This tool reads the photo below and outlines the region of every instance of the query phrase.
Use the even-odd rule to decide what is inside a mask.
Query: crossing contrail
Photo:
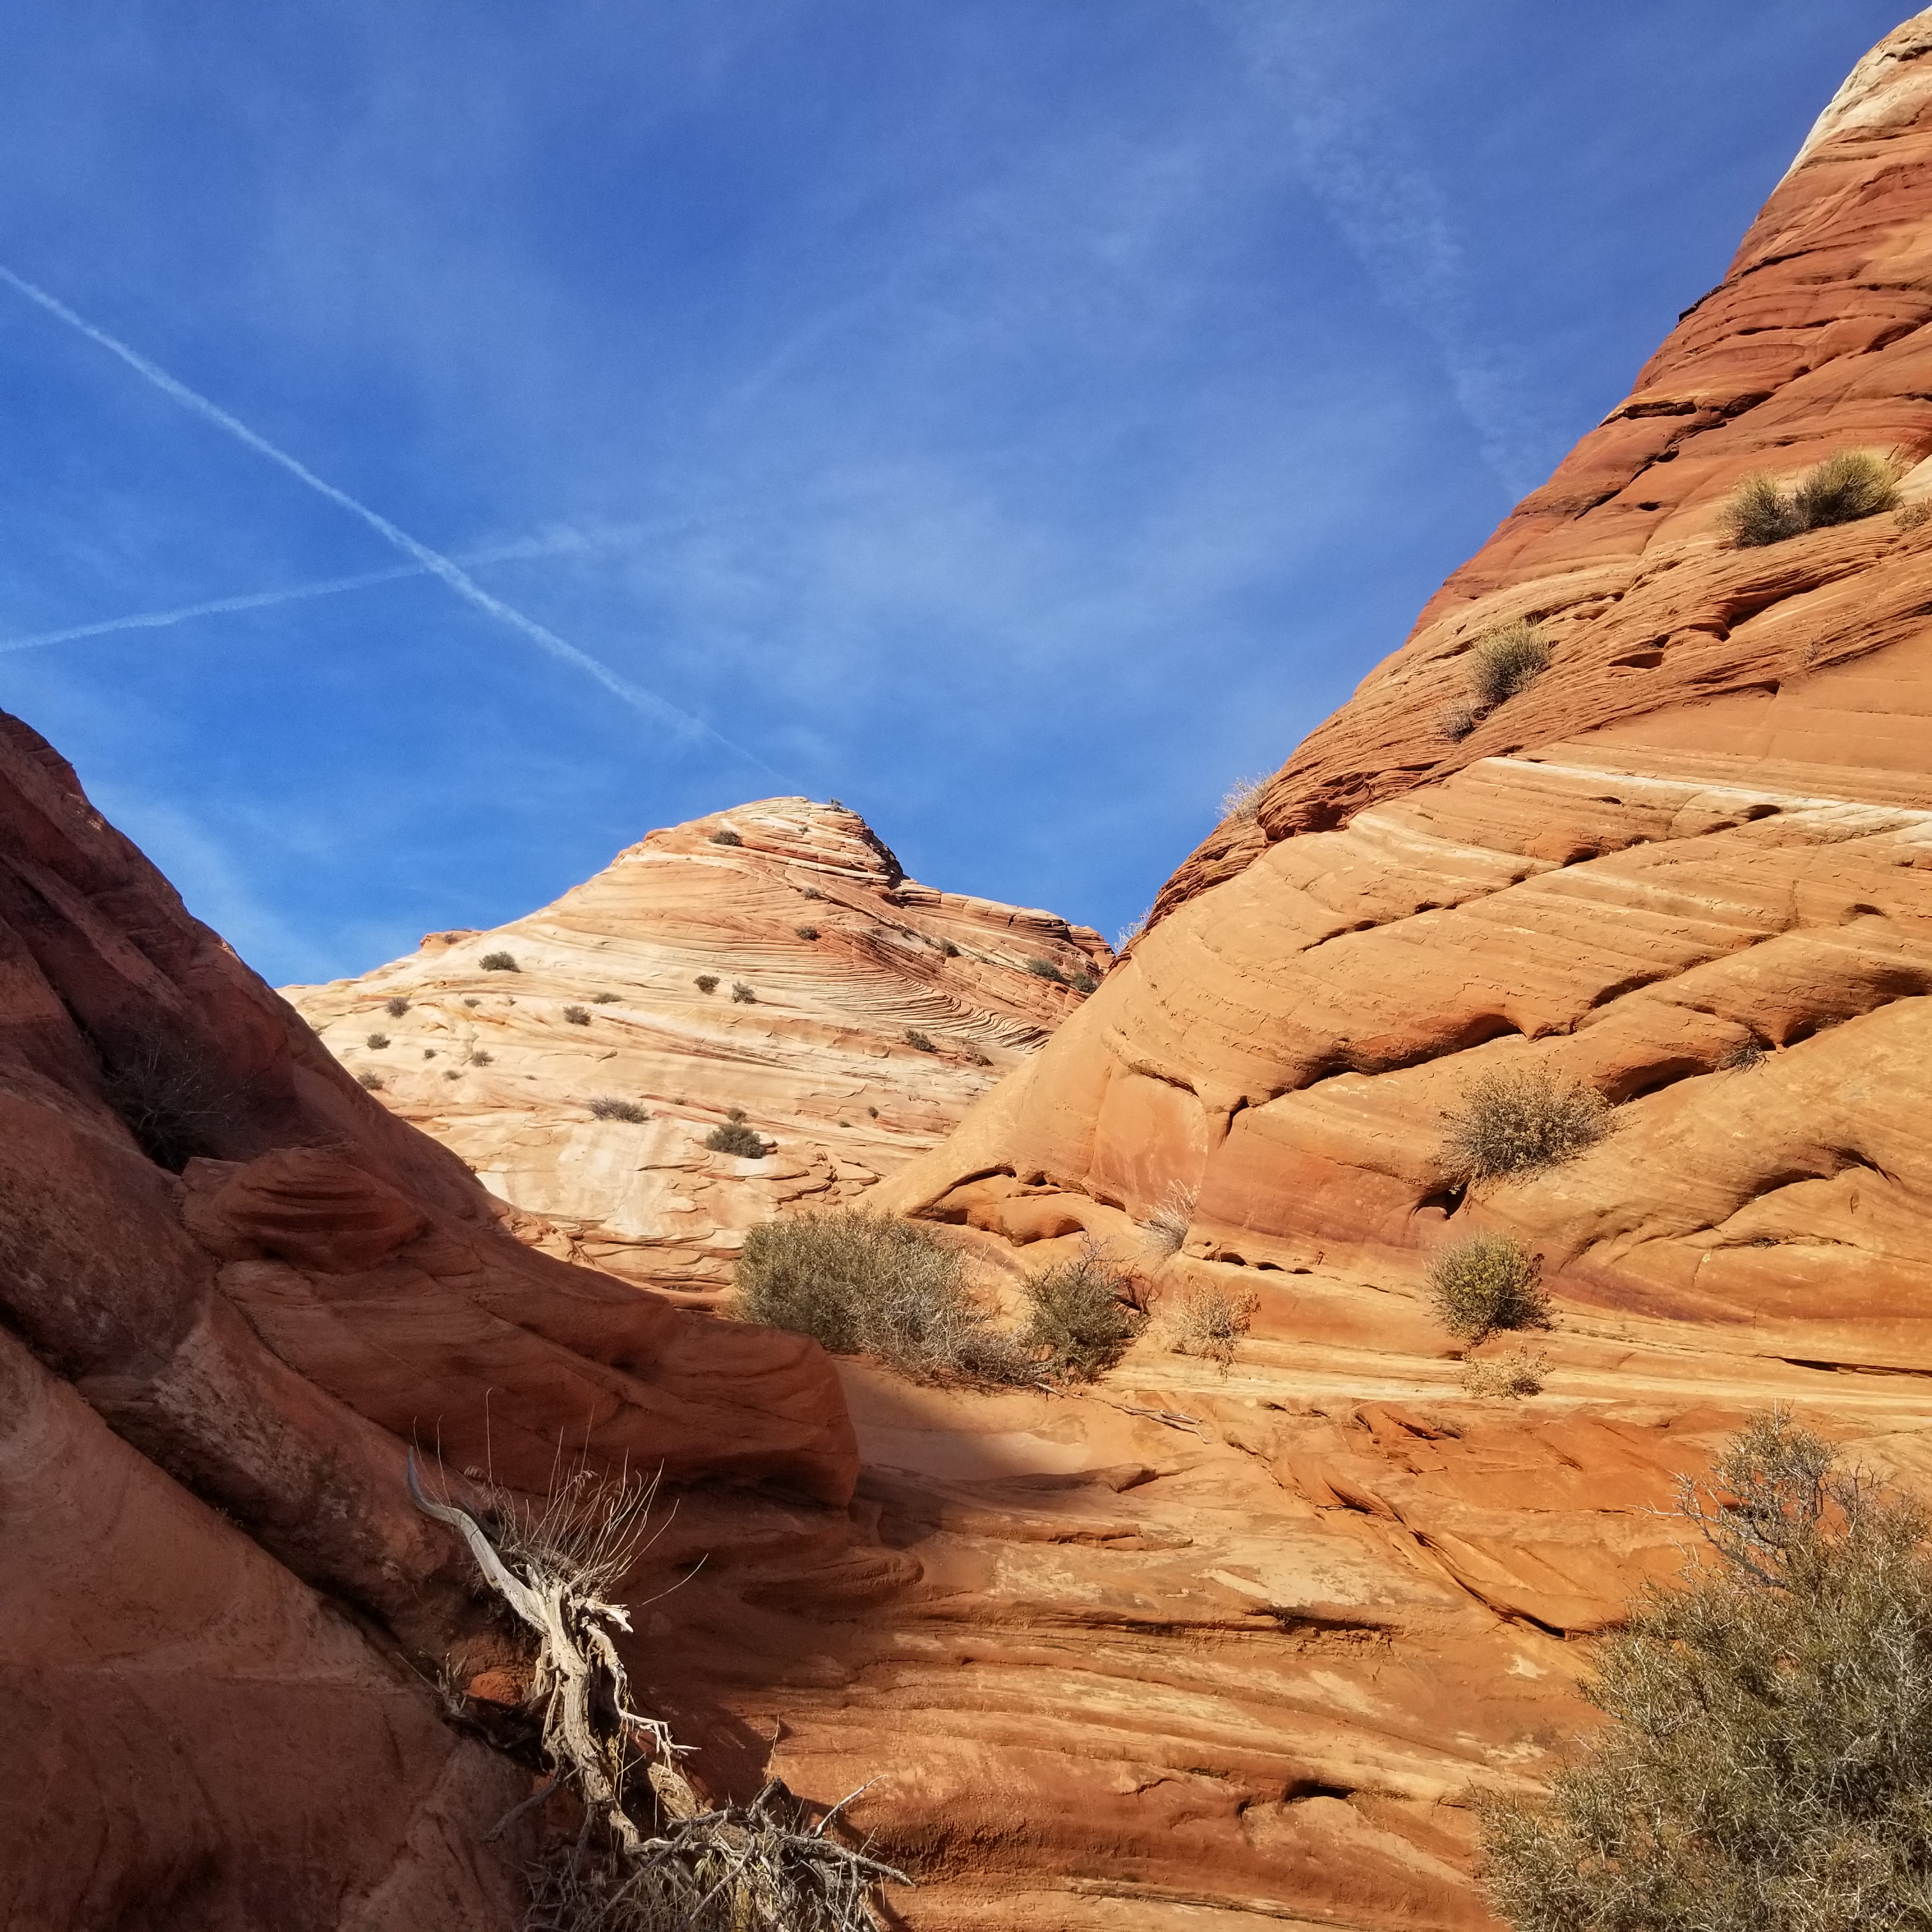
[[[484,589],[455,562],[416,538],[382,515],[326,480],[226,411],[35,284],[0,264],[0,280],[122,362],[148,382],[366,524],[424,572],[436,577],[463,599],[516,630],[550,655],[583,671],[623,702],[683,737],[704,737],[776,776],[782,776],[760,758],[668,700],[632,682],[592,656]]]
[[[130,631],[165,628],[201,617],[260,608],[339,594],[428,575],[422,566],[412,563],[272,590],[206,600],[166,610],[135,613],[11,639],[0,638],[0,655]],[[468,566],[541,556],[585,548],[584,539],[574,536],[567,538],[522,540],[469,554],[460,560]]]

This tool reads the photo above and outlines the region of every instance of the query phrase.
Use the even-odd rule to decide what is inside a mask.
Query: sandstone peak
[[[709,1298],[724,1282],[746,1229],[788,1203],[844,1202],[932,1145],[999,1076],[1036,1052],[1112,963],[1100,934],[1049,914],[920,885],[860,814],[836,804],[788,796],[755,802],[650,833],[552,905],[500,928],[431,933],[416,953],[356,979],[286,992],[332,1048],[394,1110],[458,1152],[500,1196],[534,1217],[525,1231],[556,1251],[661,1288]],[[768,1149],[756,1159],[716,1151],[706,1142],[734,1118]]]

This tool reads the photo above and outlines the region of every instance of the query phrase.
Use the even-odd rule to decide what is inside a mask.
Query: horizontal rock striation
[[[787,1205],[842,1203],[932,1146],[999,1077],[1036,1052],[1112,962],[1099,934],[1052,916],[917,885],[860,817],[839,806],[778,798],[652,833],[551,906],[494,931],[430,934],[417,954],[355,979],[286,991],[328,1046],[398,1113],[459,1154],[494,1192],[530,1216],[529,1238],[628,1279],[709,1301],[724,1284],[746,1232]],[[707,1149],[706,1137],[736,1114],[771,1150],[755,1160]],[[611,1101],[648,1118],[614,1117]],[[506,955],[515,970],[484,965]]]
[[[974,1400],[888,1388],[850,1371],[866,1498],[922,1571],[788,1704],[780,1761],[836,1784],[922,1724],[930,1741],[854,1811],[935,1880],[906,1906],[917,1926],[1486,1925],[1471,1880],[1473,1794],[1538,1780],[1589,1714],[1572,1689],[1588,1646],[1641,1583],[1677,1567],[1671,1490],[1748,1412],[1781,1402],[1842,1442],[1873,1472],[1924,1490],[1932,1303],[1932,22],[1921,16],[1861,65],[1773,196],[1721,286],[1694,306],[1614,412],[1430,604],[1412,636],[1270,782],[1256,818],[1225,826],[1177,872],[1125,960],[1044,1049],[870,1199],[945,1223],[1004,1281],[1100,1240],[1144,1274],[1156,1314],[1148,1337],[1090,1394]],[[1448,1146],[1449,1121],[1495,1073],[1582,1084],[1607,1103],[1609,1132],[1570,1161],[1472,1184]],[[1903,476],[1900,509],[1754,549],[1732,545],[1724,508],[1754,472],[1784,482],[1843,448],[1882,452]],[[1556,1326],[1469,1346],[1436,1318],[1424,1280],[1430,1258],[1473,1232],[1508,1237],[1540,1258]],[[1540,628],[1551,662],[1525,689],[1469,717],[1471,650],[1516,620]],[[1252,1324],[1226,1373],[1162,1339],[1189,1294],[1252,1301]],[[1515,1401],[1478,1393],[1514,1348],[1534,1393]]]

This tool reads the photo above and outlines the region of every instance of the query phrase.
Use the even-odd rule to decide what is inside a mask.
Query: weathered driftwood
[[[542,1748],[553,1775],[519,1812],[568,1785],[584,1802],[585,1826],[572,1853],[538,1876],[528,1932],[874,1932],[874,1888],[883,1880],[910,1883],[903,1874],[829,1835],[828,1828],[856,1792],[810,1823],[803,1805],[775,1780],[748,1804],[706,1808],[678,1762],[683,1753],[663,1722],[632,1708],[627,1673],[612,1633],[631,1629],[628,1610],[605,1597],[641,1550],[650,1489],[639,1484],[597,1485],[580,1474],[538,1514],[521,1511],[512,1498],[479,1514],[428,1497],[422,1486],[412,1451],[406,1474],[416,1507],[461,1534],[485,1580],[536,1636],[537,1655],[526,1705],[542,1717]],[[630,1795],[640,1768],[650,1796],[639,1813]]]

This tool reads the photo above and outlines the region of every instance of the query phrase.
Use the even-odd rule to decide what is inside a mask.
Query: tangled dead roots
[[[526,1706],[538,1716],[550,1782],[496,1827],[565,1787],[582,1802],[584,1822],[575,1843],[538,1874],[525,1932],[878,1932],[875,1888],[885,1879],[909,1885],[905,1875],[831,1836],[829,1829],[849,1797],[811,1822],[806,1806],[773,1780],[750,1804],[706,1806],[679,1762],[685,1754],[662,1720],[638,1712],[613,1633],[630,1631],[629,1612],[610,1597],[646,1544],[651,1486],[631,1480],[600,1483],[581,1470],[538,1507],[497,1490],[478,1512],[431,1499],[422,1488],[412,1451],[406,1473],[416,1507],[460,1534],[487,1582],[536,1638],[536,1658]]]

